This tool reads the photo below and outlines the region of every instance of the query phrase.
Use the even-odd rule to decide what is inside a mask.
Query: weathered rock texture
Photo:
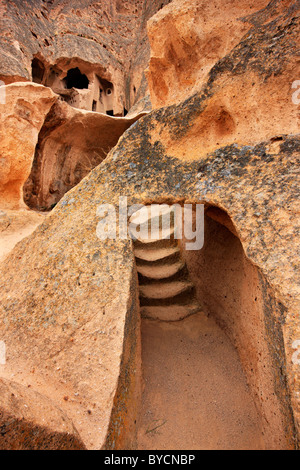
[[[0,29],[2,33],[0,41],[0,79],[7,83],[23,80],[38,80],[38,84],[45,81],[52,86],[54,80],[61,80],[66,77],[68,70],[78,67],[83,74],[87,74],[90,79],[96,80],[96,76],[113,84],[114,90],[114,113],[123,115],[124,109],[129,110],[132,105],[145,96],[147,89],[144,73],[149,57],[149,45],[146,32],[146,21],[170,0],[131,0],[126,2],[119,0],[95,2],[91,0],[78,0],[74,1],[64,0],[45,1],[40,0],[20,1],[10,1],[2,0],[0,7]]]
[[[253,16],[251,29],[238,45],[213,67],[199,92],[181,104],[156,111],[143,118],[127,131],[105,161],[68,193],[32,236],[21,242],[1,265],[0,296],[0,337],[7,347],[7,364],[0,367],[1,378],[7,379],[13,375],[16,383],[43,395],[66,414],[74,427],[72,434],[75,443],[78,435],[86,448],[134,448],[140,389],[140,327],[137,278],[132,242],[123,239],[100,241],[96,235],[98,205],[106,203],[119,207],[119,196],[127,196],[129,205],[136,203],[203,202],[207,209],[207,240],[204,252],[187,261],[198,291],[199,301],[204,303],[208,313],[223,326],[237,349],[260,416],[264,437],[263,447],[275,449],[295,448],[299,444],[300,418],[300,384],[299,365],[293,362],[294,342],[300,339],[299,312],[300,300],[298,259],[299,235],[298,209],[299,185],[296,180],[299,169],[300,146],[299,131],[299,109],[292,101],[291,84],[298,78],[299,2],[271,1],[267,8]],[[204,283],[199,265],[209,268],[209,283]],[[53,432],[52,423],[47,419],[45,425],[48,435]],[[57,436],[61,431],[58,421],[55,427]]]
[[[271,2],[266,10],[253,15],[251,20],[254,25],[237,46],[211,69],[199,93],[195,94],[178,108],[183,110],[179,118],[174,115],[177,108],[173,106],[161,110],[155,115],[156,123],[151,142],[160,142],[165,148],[168,155],[188,160],[198,159],[219,148],[236,143],[243,144],[255,143],[265,139],[272,139],[271,145],[276,149],[283,134],[298,134],[300,122],[299,107],[292,100],[292,85],[300,73],[297,44],[299,36],[298,14],[299,16],[298,3],[290,2]],[[171,130],[163,124],[168,120],[171,125]],[[202,112],[198,115],[199,107]]]
[[[19,384],[6,380],[0,380],[0,405],[1,409],[0,422],[1,435],[0,446],[0,450],[49,450],[53,449],[62,450],[84,450],[85,447],[71,421],[63,412],[44,396],[34,391],[29,386],[25,387]]]
[[[248,50],[252,42],[245,42],[245,38],[253,33],[253,26],[270,23],[274,17],[290,7],[291,1],[279,1],[260,0],[256,2],[228,0],[213,0],[209,2],[202,0],[174,0],[171,4],[156,14],[148,23],[148,31],[151,48],[151,55],[148,73],[148,77],[152,103],[155,108],[180,102],[186,99],[201,89],[205,83],[209,72],[213,65],[226,56],[236,47],[242,51],[246,60]],[[276,42],[281,39],[279,32],[266,47],[266,58],[269,57],[275,63],[275,55]],[[260,66],[253,58],[253,67]],[[228,94],[228,100],[233,98],[234,94]],[[243,65],[243,61],[239,61],[239,69]],[[276,73],[277,68],[275,66],[272,72]],[[249,92],[251,92],[252,84],[250,84]]]
[[[28,236],[35,230],[37,226],[41,224],[46,215],[38,212],[26,209],[0,211],[0,260],[2,260],[14,247],[19,241]]]
[[[115,118],[98,113],[79,111],[57,100],[46,117],[42,128],[40,132],[30,175],[23,189],[25,202],[30,208],[40,210],[50,210],[62,197],[68,191],[79,183],[89,172],[103,161],[108,153],[117,143],[122,134],[143,115],[143,113],[126,118]]]
[[[33,209],[49,210],[59,201],[63,194],[79,182],[90,170],[101,162],[123,133],[143,111],[151,109],[144,72],[150,53],[146,30],[146,21],[169,0],[154,1],[138,0],[130,2],[108,1],[98,3],[82,0],[76,2],[62,1],[43,2],[36,0],[32,2],[0,2],[0,29],[3,33],[0,39],[0,80],[7,84],[20,81],[31,81],[50,88],[56,94],[29,86],[25,89],[6,88],[7,102],[0,108],[2,124],[2,165],[0,187],[0,207],[13,209],[24,206],[21,193],[26,180],[24,191],[25,202]],[[72,107],[118,117],[125,116],[132,108],[130,120],[117,121],[94,114],[86,115],[74,112],[59,101],[58,97]],[[30,131],[26,116],[20,116],[20,100],[24,100],[23,106],[36,113],[32,140],[27,135]],[[49,95],[51,107],[45,105],[45,99],[37,103],[42,94]],[[16,120],[24,119],[21,126],[15,125]]]
[[[0,104],[0,137],[1,141],[0,156],[0,208],[16,209],[26,207],[23,201],[31,208],[41,210],[50,210],[61,198],[65,193],[75,185],[106,157],[107,153],[115,146],[119,138],[143,113],[126,118],[114,118],[98,113],[77,110],[60,101],[58,97],[49,88],[31,83],[16,83],[5,87],[5,103]]]
[[[15,84],[5,87],[5,103],[0,103],[0,140],[1,144],[0,151],[0,208],[6,208],[17,209],[25,206],[22,192],[23,186],[30,174],[34,155],[39,133],[43,125],[46,116],[57,99],[54,94],[50,89],[32,84]]]

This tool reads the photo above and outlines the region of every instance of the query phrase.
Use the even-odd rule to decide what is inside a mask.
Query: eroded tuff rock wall
[[[42,210],[50,210],[61,198],[65,193],[73,187],[96,166],[103,161],[110,149],[115,146],[119,138],[141,115],[118,119],[102,114],[76,109],[61,101],[57,95],[53,93],[51,89],[37,84],[24,82],[7,85],[5,89],[5,103],[0,103],[0,208],[5,209],[17,209],[25,207],[24,201],[30,208]]]
[[[148,87],[144,72],[150,56],[150,50],[146,32],[146,21],[169,1],[134,0],[126,2],[105,0],[100,2],[82,0],[76,1],[12,1],[0,0],[0,80],[7,84],[20,81],[37,83],[51,89],[59,98],[70,106],[59,103],[52,109],[41,112],[40,117],[44,122],[42,128],[34,126],[40,134],[30,140],[30,150],[28,141],[25,142],[23,154],[20,158],[20,145],[15,144],[25,136],[19,131],[30,120],[27,94],[30,88],[15,89],[15,101],[12,106],[13,88],[6,89],[8,100],[7,105],[1,104],[1,131],[4,143],[0,152],[3,160],[0,188],[2,207],[16,208],[23,205],[22,187],[28,178],[24,191],[26,202],[30,208],[48,210],[59,201],[63,194],[74,186],[93,168],[103,160],[122,134],[136,119],[136,115],[151,107],[148,95]],[[129,121],[116,121],[99,116],[84,116],[72,111],[70,107],[123,118],[131,110]],[[16,95],[24,92],[24,100]],[[87,133],[87,122],[90,127]]]
[[[39,133],[46,117],[55,102],[57,98],[51,90],[51,89],[31,83],[10,84],[5,91],[5,103],[0,103],[0,138],[1,142],[0,153],[0,205],[2,209],[7,208],[17,208],[25,207],[23,199],[23,186],[30,174],[35,150],[38,140]]]
[[[63,195],[79,183],[89,172],[103,161],[109,152],[117,143],[122,134],[144,114],[140,114],[132,117],[115,119],[112,117],[97,113],[76,110],[64,103],[57,100],[46,117],[42,128],[40,132],[29,177],[23,187],[24,200],[28,207],[37,210],[44,211],[51,210]]]
[[[15,1],[0,0],[0,54],[1,58],[0,69],[0,79],[7,83],[32,79],[32,61],[35,57],[41,60],[47,72],[55,66],[59,75],[64,76],[70,68],[80,66],[84,73],[95,72],[102,78],[114,83],[116,98],[115,111],[121,113],[124,107],[128,110],[140,98],[144,98],[147,88],[144,73],[150,53],[146,30],[146,21],[170,0],[132,0],[128,1],[118,0],[104,0],[97,2],[90,0],[62,0],[45,1],[41,0]]]
[[[32,236],[22,241],[1,265],[0,292],[0,336],[7,348],[7,364],[0,370],[5,390],[22,389],[31,385],[33,391],[45,396],[69,418],[73,441],[88,448],[129,448],[135,445],[135,423],[140,387],[140,357],[138,288],[131,240],[120,239],[100,241],[95,233],[99,219],[96,215],[99,204],[113,204],[118,212],[119,196],[128,196],[128,204],[159,202],[203,202],[209,218],[216,219],[221,227],[210,221],[207,227],[207,243],[201,265],[210,267],[208,284],[202,274],[193,270],[195,259],[198,270],[201,253],[191,260],[191,269],[196,277],[200,300],[205,300],[213,316],[223,325],[239,352],[245,372],[260,414],[265,435],[264,447],[275,449],[296,448],[299,442],[300,404],[299,400],[300,386],[299,366],[294,360],[294,343],[300,339],[299,314],[299,222],[297,218],[299,201],[299,106],[292,101],[292,83],[299,78],[299,1],[272,1],[255,14],[249,32],[208,71],[200,90],[183,102],[154,111],[128,130],[104,162],[67,194]],[[45,412],[45,426],[59,439],[61,417],[53,424]],[[41,426],[33,411],[24,417],[28,429]],[[10,416],[18,417],[17,411],[3,399],[0,406]],[[215,281],[215,272],[223,282],[220,288]],[[229,256],[228,245],[235,254],[234,260]],[[222,264],[216,253],[224,254]],[[213,208],[222,208],[221,217]],[[241,283],[241,290],[234,287]]]
[[[255,27],[265,25],[271,25],[274,19],[285,11],[293,11],[296,5],[288,0],[284,1],[259,0],[255,1],[213,0],[208,2],[203,0],[174,0],[170,5],[161,10],[149,20],[148,31],[151,48],[151,56],[149,65],[148,76],[152,104],[155,108],[181,102],[200,90],[205,83],[208,73],[215,64],[236,48],[243,49],[244,60],[239,63],[240,73],[252,46],[247,41]],[[276,41],[283,41],[285,25],[282,26],[275,38],[270,38],[270,42],[266,47],[266,60],[273,61],[273,72],[276,73],[280,63],[280,57],[276,65]],[[257,61],[253,58],[253,67],[260,65]]]

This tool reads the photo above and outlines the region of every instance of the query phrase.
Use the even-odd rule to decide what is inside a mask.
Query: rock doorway
[[[274,375],[279,372],[271,355],[263,320],[265,287],[258,270],[247,259],[232,222],[226,213],[216,208],[207,208],[205,220],[205,243],[203,249],[196,252],[184,251],[184,243],[178,244],[172,236],[172,222],[170,234],[165,234],[160,226],[159,240],[148,241],[142,238],[135,241],[134,246],[139,279],[142,339],[143,393],[138,428],[138,448],[150,450],[159,449],[246,449],[289,448],[291,442],[292,419],[283,396],[287,391],[283,390],[281,395],[275,388]],[[144,224],[148,225],[153,219],[149,210],[144,215]],[[285,416],[289,416],[291,421],[287,424]]]

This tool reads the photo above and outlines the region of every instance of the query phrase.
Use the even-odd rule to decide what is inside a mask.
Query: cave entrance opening
[[[89,81],[86,75],[82,74],[78,67],[71,69],[67,72],[67,77],[66,75],[65,81],[67,89],[77,88],[78,89],[88,89],[89,85]]]
[[[274,363],[266,330],[265,307],[266,297],[270,295],[258,269],[247,258],[232,221],[225,211],[211,207],[206,207],[205,224],[205,243],[201,250],[185,251],[186,240],[174,240],[172,224],[168,235],[162,229],[157,240],[136,239],[133,243],[139,282],[142,347],[143,392],[138,423],[138,448],[148,450],[159,449],[245,449],[288,448],[288,439],[285,435],[286,423],[285,417],[290,416],[287,403],[285,412],[273,377],[282,373],[282,369]],[[148,208],[148,216],[144,214],[144,224],[151,224],[156,216]],[[288,390],[282,390],[283,397]]]
[[[34,58],[32,62],[32,81],[38,84],[42,84],[44,79],[45,72],[45,68],[44,64],[39,60],[40,59]]]

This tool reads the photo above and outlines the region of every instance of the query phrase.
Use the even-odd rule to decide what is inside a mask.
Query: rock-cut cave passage
[[[280,408],[272,383],[272,366],[264,336],[261,288],[257,270],[246,258],[241,244],[227,215],[221,212],[221,224],[219,209],[211,210],[205,221],[205,242],[203,250],[186,252],[172,237],[172,227],[169,238],[161,230],[156,240],[136,240],[134,245],[139,282],[142,323],[142,350],[143,392],[138,427],[138,448],[147,450],[228,449],[260,449],[286,446]],[[146,223],[151,224],[152,213]]]
[[[262,436],[257,412],[246,382],[237,352],[223,332],[212,319],[200,312],[180,321],[171,323],[143,319],[142,324],[142,354],[144,381],[145,385],[142,402],[141,419],[138,435],[138,443],[139,449],[153,450],[158,449],[166,450],[245,449],[259,449],[263,447]]]

